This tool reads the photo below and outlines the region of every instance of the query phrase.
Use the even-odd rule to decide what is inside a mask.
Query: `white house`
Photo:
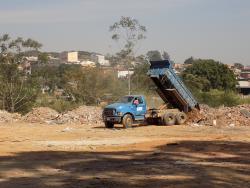
[[[79,64],[84,67],[96,67],[96,63],[92,61],[86,60],[82,61],[79,63]]]
[[[94,61],[98,63],[103,66],[109,66],[110,64],[109,60],[106,60],[104,55],[94,53],[90,55],[92,56],[91,57],[92,61]]]
[[[70,52],[65,52],[61,53],[61,60],[62,60],[68,63],[79,63],[78,57],[78,53],[77,51],[74,51]]]
[[[132,70],[127,71],[129,70],[118,70],[118,78],[127,78],[130,74],[130,76],[134,74],[134,71]]]

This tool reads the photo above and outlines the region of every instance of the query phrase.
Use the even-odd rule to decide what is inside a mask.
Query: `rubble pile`
[[[102,122],[102,108],[98,107],[90,106],[80,106],[78,108],[59,115],[56,119],[57,123],[72,123],[89,124],[97,124]]]
[[[2,110],[0,110],[0,123],[15,122],[20,120],[21,119],[21,115],[17,113],[10,113],[6,111]]]
[[[53,121],[55,119],[59,116],[59,113],[56,111],[50,108],[46,107],[37,107],[39,108],[34,108],[28,113],[24,116],[22,118],[23,121],[31,123],[48,123],[49,121]]]
[[[191,114],[188,124],[209,125],[228,126],[250,126],[250,105],[240,105],[232,107],[226,107],[212,108],[206,105],[201,105],[201,110],[199,115],[192,115],[196,113]]]
[[[102,110],[100,107],[88,106],[81,106],[73,110],[63,113],[59,113],[56,111],[50,108],[46,107],[42,107],[31,109],[33,110],[21,118],[23,119],[22,120],[26,122],[33,123],[37,123],[58,124],[72,123],[77,124],[94,124],[102,122],[101,113],[102,115]]]
[[[21,121],[32,123],[62,124],[98,124],[102,123],[102,108],[93,106],[81,106],[75,109],[64,113],[60,113],[50,108],[46,107],[42,107],[34,108],[27,114],[21,117],[21,115],[17,113],[10,113],[6,111],[0,111],[0,123],[12,122]],[[195,125],[200,126],[204,125],[215,126],[250,126],[250,105],[240,105],[232,107],[226,107],[212,108],[206,105],[201,105],[201,110],[194,110],[188,114],[187,125]]]

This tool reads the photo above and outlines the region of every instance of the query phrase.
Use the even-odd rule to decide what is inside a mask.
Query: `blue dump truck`
[[[171,125],[176,124],[184,124],[187,119],[187,113],[195,109],[199,109],[199,105],[198,103],[179,77],[177,76],[172,67],[171,63],[167,60],[163,60],[161,61],[150,61],[150,68],[147,73],[154,83],[157,89],[156,90],[160,97],[161,97],[165,104],[157,109],[148,109],[146,101],[144,96],[140,95],[131,95],[125,96],[115,103],[109,105],[105,107],[102,114],[104,123],[106,128],[113,128],[115,124],[122,124],[124,128],[130,128],[134,123],[143,122],[149,124]]]

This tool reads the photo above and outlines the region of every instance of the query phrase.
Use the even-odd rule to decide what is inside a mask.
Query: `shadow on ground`
[[[45,188],[53,187],[57,188],[70,187],[127,187],[205,187],[248,187],[250,176],[250,143],[213,141],[181,141],[183,142],[174,143],[157,147],[154,151],[149,152],[143,151],[105,152],[64,152],[52,151],[30,152],[17,153],[13,156],[0,157],[0,188],[8,188],[12,187],[25,188]]]

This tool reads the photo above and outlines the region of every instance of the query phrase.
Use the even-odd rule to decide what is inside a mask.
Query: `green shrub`
[[[197,92],[197,90],[194,94],[197,99],[200,102],[198,103],[206,104],[212,107],[217,107],[222,105],[227,106],[234,106],[240,104],[240,100],[239,96],[235,93],[231,91],[212,90],[211,90],[210,92]]]
[[[248,98],[240,98],[239,103],[242,104],[250,104],[250,97],[246,97]]]
[[[37,98],[39,99],[36,101],[35,107],[48,107],[53,109],[61,113],[62,112],[68,111],[73,109],[81,105],[81,104],[70,101],[67,101],[63,99],[57,98],[53,96],[47,95],[41,95]]]

